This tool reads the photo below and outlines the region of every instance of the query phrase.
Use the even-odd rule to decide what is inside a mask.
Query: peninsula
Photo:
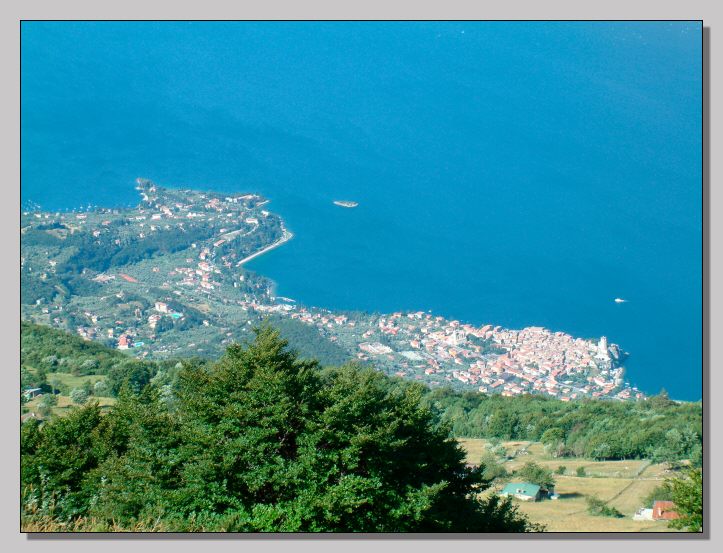
[[[230,194],[162,188],[145,179],[137,179],[141,201],[135,208],[96,208],[82,213],[26,211],[21,214],[21,318],[60,328],[144,358],[169,358],[195,355],[207,357],[218,355],[229,343],[246,339],[255,325],[268,318],[296,340],[291,345],[325,361],[355,360],[389,374],[436,386],[446,384],[459,389],[506,395],[537,393],[568,400],[583,397],[630,399],[642,397],[642,393],[624,381],[624,352],[603,337],[591,341],[536,326],[514,331],[491,324],[477,326],[422,312],[372,314],[361,312],[338,312],[275,297],[272,281],[245,268],[247,262],[284,244],[293,237],[279,216],[265,209],[269,201],[255,194]],[[356,202],[334,202],[350,208]]]

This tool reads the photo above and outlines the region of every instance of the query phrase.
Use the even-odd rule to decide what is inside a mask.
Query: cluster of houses
[[[135,238],[150,239],[153,232],[165,229],[177,228],[179,232],[186,232],[185,221],[192,219],[196,221],[202,220],[219,226],[220,235],[214,238],[213,246],[218,246],[239,235],[247,235],[261,227],[260,221],[265,218],[274,219],[270,212],[257,209],[268,201],[255,194],[233,195],[228,196],[164,189],[145,179],[138,179],[137,182],[142,201],[138,207],[127,212],[117,209],[101,209],[78,214],[66,213],[46,214],[25,212],[25,216],[33,216],[45,225],[50,219],[62,225],[63,231],[72,233],[86,231],[100,244],[104,234],[116,234],[113,244],[120,245],[126,240]],[[213,248],[209,245],[203,248],[196,267],[191,268],[179,267],[176,272],[181,273],[182,285],[192,285],[207,294],[219,286],[219,282],[213,277],[220,272],[210,259]],[[91,277],[98,284],[110,284],[117,279],[138,284],[138,279],[122,273],[116,275],[102,272]],[[99,337],[99,329],[91,326],[77,328],[79,336],[91,340]],[[118,347],[123,350],[132,347],[133,330],[128,328],[126,337],[118,342]],[[113,225],[114,220],[108,216],[111,212],[115,216],[122,216],[126,225]],[[50,259],[45,270],[54,272],[58,260]],[[159,319],[152,315],[148,322],[152,330]],[[39,307],[45,315],[51,314],[48,307]]]
[[[567,401],[581,397],[642,398],[643,394],[635,388],[630,388],[624,381],[624,369],[618,365],[623,355],[617,345],[608,343],[604,336],[597,342],[574,337],[562,332],[553,332],[542,327],[530,327],[520,330],[512,330],[488,324],[478,327],[422,312],[404,313],[398,312],[362,320],[352,320],[321,309],[301,307],[290,313],[291,317],[318,328],[324,335],[354,351],[359,359],[398,364],[405,375],[440,375],[446,380],[455,380],[484,393],[498,393],[509,396],[527,393],[544,393]]]

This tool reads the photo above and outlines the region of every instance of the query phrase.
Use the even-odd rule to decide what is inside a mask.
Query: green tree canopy
[[[694,468],[689,470],[684,476],[670,480],[666,484],[669,488],[671,492],[671,498],[675,505],[675,510],[679,514],[680,518],[672,520],[669,525],[674,528],[683,529],[689,532],[702,532],[703,528],[703,493],[702,470]]]
[[[549,490],[554,488],[555,484],[555,480],[552,471],[532,461],[525,463],[520,469],[515,472],[515,477],[540,486],[541,488]]]
[[[537,530],[506,499],[479,499],[479,493],[489,486],[479,469],[465,467],[463,450],[420,402],[421,386],[395,382],[372,370],[349,367],[320,372],[316,362],[300,360],[273,329],[264,326],[249,346],[232,345],[218,362],[180,370],[172,409],[152,384],[139,393],[125,385],[115,408],[103,417],[94,401],[63,418],[22,428],[24,502],[39,506],[52,504],[54,517],[88,516],[129,526],[152,519],[165,521],[169,528],[184,530],[277,531],[410,531],[499,532]]]
[[[73,402],[80,405],[84,404],[88,401],[89,395],[85,389],[81,388],[74,388],[70,393],[70,397]]]
[[[495,455],[492,452],[488,451],[482,454],[480,461],[480,466],[484,479],[488,481],[493,481],[507,476],[507,471],[504,464],[500,463]]]

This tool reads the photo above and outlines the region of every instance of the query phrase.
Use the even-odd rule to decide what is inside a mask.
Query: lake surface
[[[538,325],[584,337],[605,335],[628,352],[628,380],[650,394],[665,387],[675,399],[698,400],[702,394],[701,24],[697,23],[153,23],[26,23],[22,23],[22,198],[48,209],[137,204],[134,178],[144,176],[162,185],[230,191],[255,191],[267,196],[295,235],[293,240],[247,265],[277,281],[279,294],[322,307],[375,311],[424,310],[474,323],[494,323],[513,328]],[[333,205],[332,200],[356,200],[360,206],[350,210]]]

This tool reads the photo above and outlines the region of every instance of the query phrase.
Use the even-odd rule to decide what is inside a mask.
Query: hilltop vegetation
[[[124,384],[139,392],[160,371],[166,372],[172,370],[173,361],[154,362],[138,360],[99,343],[85,340],[60,330],[23,321],[21,325],[21,389],[39,388],[46,393],[60,392],[69,396],[70,390],[64,389],[63,381],[73,377],[102,376],[105,386],[102,395],[116,397]]]
[[[75,528],[81,530],[119,529],[238,530],[305,529],[314,530],[452,529],[513,530],[539,529],[506,503],[482,492],[506,472],[495,459],[506,454],[496,445],[475,469],[464,465],[465,452],[450,438],[485,437],[496,443],[509,439],[543,441],[546,456],[599,459],[659,457],[676,464],[687,458],[700,465],[701,404],[679,404],[661,396],[636,402],[586,401],[565,402],[538,396],[507,397],[434,390],[355,365],[327,369],[287,351],[278,333],[268,328],[247,348],[235,344],[216,362],[200,359],[142,361],[102,345],[44,326],[22,323],[21,360],[24,389],[40,383],[46,400],[59,391],[62,405],[71,405],[71,387],[85,380],[103,385],[85,387],[90,396],[86,404],[44,411],[45,420],[32,419],[22,427],[24,525],[29,528]],[[69,385],[58,391],[47,383],[58,380]],[[361,521],[353,513],[367,513]],[[637,444],[624,450],[619,444]]]
[[[586,399],[568,402],[537,395],[527,395],[514,398],[467,393],[460,394],[447,389],[437,389],[425,395],[424,402],[438,414],[442,421],[449,423],[455,436],[474,438],[496,438],[511,440],[542,441],[553,456],[564,457],[584,457],[601,460],[647,458],[657,462],[674,462],[688,458],[698,467],[702,462],[702,403],[676,403],[663,394],[648,399],[632,402],[604,401]]]
[[[99,527],[136,528],[160,523],[164,529],[187,531],[409,531],[500,532],[536,530],[507,500],[478,498],[488,485],[479,469],[464,466],[464,452],[420,402],[422,386],[390,381],[374,370],[349,367],[321,371],[316,362],[300,360],[273,329],[265,327],[247,348],[235,344],[214,364],[182,367],[175,380],[173,397],[164,396],[154,384],[137,393],[125,385],[114,408],[105,416],[94,402],[43,424],[33,419],[21,427],[23,523],[26,528],[68,522],[76,528],[79,520],[96,520]]]
[[[115,363],[129,358],[121,352],[107,347],[99,343],[85,340],[58,329],[21,321],[21,366],[27,366],[42,367],[51,372],[58,366],[66,367],[71,371],[80,371],[87,370],[81,368],[86,361],[93,361],[91,373],[96,374],[105,374]]]

